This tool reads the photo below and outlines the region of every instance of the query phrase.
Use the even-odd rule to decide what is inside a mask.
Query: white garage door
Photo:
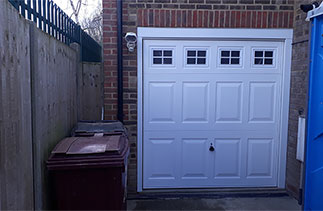
[[[213,41],[145,40],[143,44],[143,169],[143,188],[191,188],[214,187],[272,187],[277,186],[278,169],[278,154],[280,125],[283,42],[242,41]]]

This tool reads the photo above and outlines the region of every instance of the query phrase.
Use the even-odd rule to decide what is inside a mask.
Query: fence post
[[[83,120],[83,108],[82,104],[83,94],[83,68],[80,55],[81,50],[81,46],[75,42],[70,45],[71,49],[72,48],[76,51],[76,55],[78,55],[78,57],[76,60],[76,65],[77,69],[76,74],[76,82],[77,90],[76,88],[77,96],[77,102],[79,106],[77,106],[77,120]]]

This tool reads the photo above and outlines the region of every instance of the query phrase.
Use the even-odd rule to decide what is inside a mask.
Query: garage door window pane
[[[160,50],[154,50],[153,53],[154,56],[162,56],[162,51]]]
[[[206,51],[198,51],[198,57],[206,57]]]
[[[229,57],[230,55],[230,51],[221,51],[221,57]]]
[[[263,64],[263,59],[255,59],[255,64]]]
[[[156,64],[162,64],[162,58],[154,58],[153,63]]]
[[[204,58],[198,58],[197,60],[197,64],[205,64],[206,63],[206,59]]]
[[[231,59],[227,58],[222,58],[221,60],[221,64],[230,64],[230,61],[229,60]]]
[[[164,58],[163,61],[164,64],[172,64],[172,59],[170,58]]]
[[[240,51],[231,51],[231,57],[240,57]]]
[[[265,57],[273,57],[273,51],[265,51]]]
[[[273,59],[265,59],[265,64],[270,65],[274,64],[273,63]]]
[[[231,60],[231,64],[239,64],[239,59],[233,58]]]
[[[172,51],[168,50],[165,50],[164,52],[163,50],[164,56],[171,57],[172,55]]]
[[[195,57],[196,55],[196,51],[188,51],[187,54],[188,57],[192,57],[191,56]]]
[[[255,57],[263,57],[263,51],[255,51]]]
[[[194,58],[187,58],[187,64],[196,64],[196,59]]]

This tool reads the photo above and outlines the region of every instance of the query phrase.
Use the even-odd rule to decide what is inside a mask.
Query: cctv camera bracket
[[[318,16],[323,15],[323,2],[319,5],[320,6],[316,8],[314,4],[313,5],[313,9],[307,13],[307,16],[306,21],[310,21],[310,19],[311,19]]]

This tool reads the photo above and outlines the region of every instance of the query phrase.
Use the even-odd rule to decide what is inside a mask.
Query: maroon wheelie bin
[[[56,145],[47,162],[47,168],[48,168],[53,190],[55,209],[62,210],[122,210],[126,209],[126,197],[127,165],[127,160],[129,152],[128,139],[124,133],[120,132],[109,132],[107,133],[99,133],[89,134],[85,136],[65,138]]]

